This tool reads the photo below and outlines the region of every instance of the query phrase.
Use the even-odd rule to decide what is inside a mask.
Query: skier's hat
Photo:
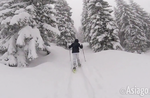
[[[77,39],[75,39],[75,42],[79,42],[79,40]]]

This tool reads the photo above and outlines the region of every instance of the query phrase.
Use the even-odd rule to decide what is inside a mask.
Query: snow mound
[[[134,87],[141,88],[145,87],[145,89],[149,89],[150,85],[149,83],[150,81],[147,77],[150,77],[150,61],[150,57],[148,56],[137,54],[129,53],[121,51],[110,50],[108,51],[104,51],[99,53],[93,54],[87,56],[87,62],[82,65],[87,65],[82,67],[85,74],[88,77],[90,77],[96,80],[106,92],[104,94],[105,97],[108,98],[141,98],[142,94],[141,92],[138,94],[125,94],[125,92],[121,92],[127,90],[127,87],[134,88],[136,89],[134,90],[138,90]],[[142,98],[149,98],[149,93],[148,95],[144,95],[144,97]],[[100,91],[96,91],[97,94]],[[97,79],[100,78],[99,80]]]

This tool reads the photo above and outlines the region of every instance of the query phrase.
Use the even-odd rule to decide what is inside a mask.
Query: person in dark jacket
[[[69,49],[72,48],[72,52],[73,60],[73,65],[74,65],[73,69],[75,69],[78,63],[79,68],[81,65],[79,57],[79,49],[81,48],[82,50],[83,46],[81,43],[81,46],[78,39],[75,39],[74,43],[72,43],[69,47]],[[76,63],[77,63],[77,64],[76,65]]]

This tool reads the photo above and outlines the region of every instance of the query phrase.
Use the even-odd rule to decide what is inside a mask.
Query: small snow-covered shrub
[[[50,2],[47,2],[50,4],[44,4],[44,5],[40,2],[39,1],[35,3],[27,2],[23,2],[23,0],[20,4],[20,0],[11,0],[10,2],[6,2],[1,5],[7,5],[5,4],[10,5],[7,8],[4,6],[4,8],[0,9],[0,50],[3,54],[4,55],[0,58],[0,62],[5,64],[6,65],[14,67],[18,66],[20,67],[24,67],[28,65],[28,61],[34,60],[34,59],[38,57],[37,51],[40,50],[46,51],[48,55],[50,52],[50,43],[49,39],[56,36],[60,34],[59,30],[57,28],[55,16],[55,11],[52,7]]]

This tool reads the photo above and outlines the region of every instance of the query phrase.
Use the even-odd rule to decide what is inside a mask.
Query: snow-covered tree
[[[79,27],[77,34],[77,38],[78,38],[80,42],[84,42],[85,41],[84,34],[82,27]]]
[[[103,51],[101,50],[116,49],[121,49],[121,47],[119,43],[119,38],[118,38],[116,30],[114,25],[112,15],[111,17],[112,10],[108,7],[110,7],[108,3],[109,2],[107,2],[103,0],[89,0],[89,2],[87,4],[88,17],[87,17],[89,21],[87,26],[86,27],[86,34],[88,41],[89,42],[92,49],[96,52]]]
[[[135,10],[135,8],[134,8],[128,4],[123,0],[116,0],[117,6],[117,8],[115,10],[115,17],[117,19],[115,19],[119,30],[119,34],[122,46],[124,47],[126,51],[135,52],[141,53],[141,52],[145,51],[145,50],[147,47],[147,39],[145,31],[142,25],[143,25],[143,20],[140,19],[138,14]]]
[[[40,50],[46,50],[47,52],[51,52],[50,51],[47,45],[48,44],[44,44],[49,40],[45,38],[44,39],[44,34],[48,36],[50,36],[47,34],[52,34],[48,31],[54,32],[57,32],[58,30],[52,26],[50,25],[52,25],[50,20],[54,20],[52,14],[53,14],[52,11],[54,11],[51,6],[50,4],[43,4],[42,7],[43,8],[41,11],[43,15],[43,18],[42,15],[38,16],[42,19],[41,20],[37,20],[39,19],[37,15],[37,14],[39,10],[37,5],[39,5],[42,3],[38,2],[35,4],[31,4],[31,2],[21,2],[18,0],[8,0],[8,1],[4,3],[0,3],[3,7],[0,11],[0,20],[1,24],[0,25],[1,29],[0,34],[0,50],[3,54],[4,53],[0,60],[3,63],[10,66],[25,66],[29,63],[27,62],[30,61],[38,57],[37,52],[40,48]],[[43,27],[43,31],[42,32],[41,27]]]
[[[58,39],[57,44],[63,46],[65,46],[67,49],[67,43],[72,43],[70,42],[74,41],[75,37],[75,32],[73,20],[72,21],[71,16],[72,14],[70,10],[71,10],[71,9],[67,3],[66,0],[58,0],[55,7],[57,13],[56,17],[58,25],[58,28],[61,33],[59,37],[58,35]]]
[[[141,5],[139,5],[135,2],[132,0],[130,0],[130,3],[132,11],[134,11],[134,12],[136,16],[136,18],[138,18],[141,24],[139,25],[143,28],[140,29],[144,29],[143,30],[146,35],[147,39],[149,39],[150,41],[150,18],[149,13],[147,13],[144,9],[139,6]]]
[[[85,35],[86,31],[86,27],[88,23],[88,18],[87,20],[88,15],[87,10],[87,1],[89,0],[83,0],[83,9],[81,22],[82,24],[82,30]]]
[[[34,19],[36,22],[37,25],[38,23],[38,27],[41,33],[41,35],[45,43],[48,45],[49,40],[56,37],[56,35],[60,35],[59,34],[60,33],[57,27],[56,20],[55,16],[56,12],[52,7],[51,4],[49,4],[43,5],[42,2],[38,2],[37,4],[34,4],[34,8],[35,10],[31,13],[33,13]],[[58,33],[58,34],[53,33],[55,32],[54,31]]]

